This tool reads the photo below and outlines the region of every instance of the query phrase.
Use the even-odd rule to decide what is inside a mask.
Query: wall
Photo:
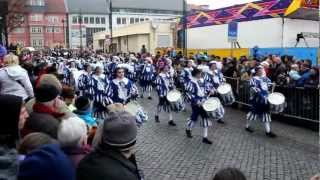
[[[294,19],[285,19],[284,32],[285,32],[284,41],[284,47],[294,47],[296,43],[296,36],[298,33],[305,32],[310,32],[319,33],[319,21],[310,21]],[[310,48],[311,47],[319,47],[319,39],[311,39],[307,38],[306,40]],[[298,45],[298,47],[307,47],[302,39],[301,41]]]
[[[287,47],[294,47],[296,41],[296,37],[297,33],[304,32],[318,32],[319,22],[313,21],[302,20],[284,19],[284,26],[281,24],[283,23],[282,18],[273,18],[271,19],[267,19],[251,21],[241,22],[238,25],[238,42],[242,48],[251,48],[257,45],[262,48]],[[231,47],[227,37],[228,25],[224,24],[225,25],[217,25],[194,28],[188,29],[188,48],[195,49],[227,48]],[[319,47],[319,39],[308,39],[308,42],[311,47]]]

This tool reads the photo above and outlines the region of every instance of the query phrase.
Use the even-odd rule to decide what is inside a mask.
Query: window
[[[60,32],[60,28],[58,27],[47,27],[47,33],[59,33]]]
[[[100,18],[98,17],[96,17],[96,24],[100,24]]]
[[[89,17],[84,17],[84,23],[87,24],[88,24],[89,19],[87,18]]]
[[[140,22],[144,22],[144,18],[140,18]]]
[[[121,18],[117,18],[117,24],[121,24]]]
[[[145,21],[149,21],[149,18],[146,18]]]
[[[32,46],[35,47],[42,47],[43,45],[43,40],[39,39],[33,39],[32,42]]]
[[[30,16],[31,21],[42,21],[42,15],[40,14],[34,14]]]
[[[78,16],[78,22],[79,24],[83,22],[82,20],[82,16]]]
[[[135,18],[135,23],[139,23],[139,18]]]
[[[28,0],[27,4],[31,6],[44,6],[45,5],[44,0]]]
[[[73,16],[72,23],[76,24],[77,22],[77,17],[75,16]]]
[[[102,17],[101,20],[101,24],[106,24],[106,20],[105,17]]]
[[[31,27],[31,32],[34,33],[41,33],[42,31],[42,27]]]
[[[25,32],[24,28],[16,28],[12,31],[15,33],[24,33]]]
[[[134,18],[130,18],[130,24],[134,24]]]
[[[122,18],[122,24],[126,24],[126,18]]]
[[[90,24],[94,24],[94,17],[90,17]]]
[[[59,19],[58,17],[54,16],[48,16],[48,22],[51,23],[57,23]]]

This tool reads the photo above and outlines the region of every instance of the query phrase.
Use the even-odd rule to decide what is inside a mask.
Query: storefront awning
[[[319,19],[319,0],[293,0],[291,4],[286,11],[285,14],[286,17],[296,19],[301,19],[318,21]]]

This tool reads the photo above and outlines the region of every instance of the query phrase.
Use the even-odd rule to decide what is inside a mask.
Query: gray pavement
[[[191,139],[186,138],[185,133],[185,126],[186,120],[192,111],[189,109],[185,112],[173,115],[178,127],[169,127],[167,123],[169,114],[163,113],[160,116],[161,123],[154,123],[154,112],[156,108],[157,99],[149,100],[145,99],[139,101],[149,114],[149,122],[139,129],[139,133],[137,149],[137,158],[139,167],[144,170],[146,180],[210,180],[219,169],[227,167],[233,167],[238,168],[245,173],[249,180],[306,180],[316,173],[320,172],[319,151],[318,152],[319,137],[318,133],[307,129],[293,126],[275,121],[272,122],[272,130],[279,136],[275,139],[271,139],[265,136],[264,130],[260,122],[257,121],[254,126],[255,132],[251,135],[244,130],[245,120],[245,112],[230,108],[226,108],[226,113],[225,117],[226,125],[215,124],[209,128],[209,138],[213,141],[213,145],[207,145],[202,143],[202,130],[199,124],[194,128],[193,133],[194,137]]]

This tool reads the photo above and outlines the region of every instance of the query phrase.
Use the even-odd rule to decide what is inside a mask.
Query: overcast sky
[[[190,3],[200,5],[210,5],[210,9],[217,9],[219,8],[231,6],[237,4],[241,4],[256,1],[258,0],[187,0],[187,3]]]

